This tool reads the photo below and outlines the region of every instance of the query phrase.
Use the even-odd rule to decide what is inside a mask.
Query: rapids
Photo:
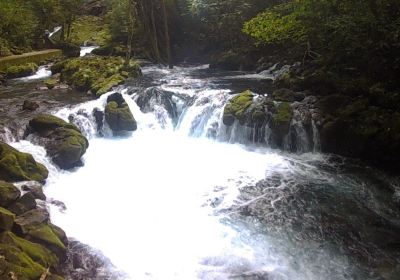
[[[399,250],[383,246],[382,239],[393,240],[393,246],[398,246],[399,221],[399,180],[347,159],[318,153],[318,133],[314,127],[312,145],[305,143],[297,154],[271,149],[266,141],[263,145],[246,140],[240,127],[233,131],[228,131],[221,121],[223,108],[233,93],[255,83],[254,89],[267,88],[262,83],[269,83],[270,78],[255,81],[242,73],[213,73],[204,67],[177,67],[172,70],[149,65],[143,68],[144,78],[119,88],[138,122],[138,131],[124,137],[113,137],[106,125],[101,136],[97,133],[95,119],[90,115],[94,108],[104,109],[107,95],[97,100],[56,110],[54,114],[66,120],[72,115],[75,123],[81,128],[90,141],[90,146],[83,159],[85,166],[71,171],[61,171],[50,162],[44,149],[25,140],[11,143],[17,148],[31,153],[48,167],[50,174],[45,187],[47,197],[64,202],[67,210],[50,205],[52,222],[63,228],[70,237],[89,245],[113,263],[105,270],[121,272],[111,279],[257,279],[282,280],[399,279]],[[143,92],[155,94],[141,111],[138,104]],[[157,95],[157,91],[171,92],[171,105]]]

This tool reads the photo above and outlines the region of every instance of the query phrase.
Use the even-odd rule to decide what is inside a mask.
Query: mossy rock
[[[31,154],[25,153],[20,152],[7,144],[0,142],[0,179],[6,181],[34,181],[43,182],[48,176],[48,172],[47,168],[43,165],[35,161]]]
[[[37,205],[36,206],[36,201],[34,195],[31,193],[27,193],[25,194],[8,207],[8,209],[12,212],[17,215],[20,215],[31,210],[35,209]]]
[[[0,207],[0,232],[3,231],[8,231],[12,229],[14,223],[15,217],[15,215],[7,209]]]
[[[29,256],[32,260],[36,262],[42,266],[47,268],[48,267],[56,268],[59,264],[59,260],[57,256],[52,252],[45,247],[41,245],[27,240],[17,236],[13,233],[8,231],[0,234],[0,242],[18,248]]]
[[[337,114],[339,111],[344,109],[346,105],[350,102],[350,98],[344,95],[335,94],[333,95],[329,95],[318,100],[317,104],[316,102],[316,107],[322,110],[322,112],[326,113],[327,114]]]
[[[61,260],[65,260],[66,256],[66,244],[63,243],[58,236],[57,232],[54,231],[49,225],[45,224],[40,224],[38,225],[30,225],[25,227],[25,231],[24,236],[33,242],[38,243],[43,245],[51,251]]]
[[[245,120],[246,116],[247,109],[252,105],[253,101],[253,94],[251,91],[247,90],[235,96],[231,99],[230,99],[228,103],[225,107],[223,117],[223,123],[228,126],[234,125],[233,124],[236,118],[240,123],[243,124]]]
[[[27,254],[17,247],[11,245],[5,244],[0,243],[0,255],[3,258],[0,258],[0,270],[3,275],[12,275],[16,278],[13,279],[30,280],[38,280],[41,276],[47,269],[42,266],[31,259],[28,254]],[[13,278],[7,278],[11,280]]]
[[[44,83],[48,89],[52,89],[58,84],[59,80],[55,78],[52,78],[45,80]]]
[[[66,82],[70,85],[81,91],[90,91],[98,97],[107,92],[113,87],[121,84],[128,78],[134,78],[141,75],[140,66],[133,60],[126,64],[124,59],[120,57],[110,57],[88,56],[72,59],[61,62],[54,66],[54,72],[61,72],[61,80]]]
[[[276,114],[273,115],[272,130],[277,143],[280,147],[285,136],[289,133],[290,125],[293,115],[293,111],[290,105],[290,103],[286,102],[282,102],[284,103],[279,104],[276,109]]]
[[[85,153],[89,145],[88,141],[74,124],[68,123],[61,119],[50,115],[38,115],[29,122],[29,132],[38,134],[41,137],[46,138],[45,145],[48,154],[58,166],[64,169],[69,169],[81,164],[81,158]]]
[[[130,110],[128,105],[124,101],[120,106],[116,101],[112,101],[107,104],[105,111],[105,119],[110,127],[114,132],[129,131],[135,131],[137,128],[137,124],[135,119]]]
[[[17,200],[20,196],[21,194],[19,190],[12,184],[2,181],[0,181],[0,207],[7,207]]]
[[[46,137],[49,133],[58,128],[63,128],[75,130],[75,131],[80,132],[79,128],[74,125],[75,124],[68,123],[61,119],[52,115],[43,114],[35,116],[29,123],[29,126],[32,131],[32,132],[37,133],[42,137]]]
[[[99,97],[104,94],[108,92],[114,87],[124,83],[125,79],[121,74],[115,74],[110,77],[104,80],[105,81],[99,81],[101,82],[93,87],[95,88],[93,88],[96,93],[96,96]]]
[[[32,75],[33,74],[37,71],[38,67],[35,63],[28,63],[24,65],[14,66],[8,67],[6,70],[6,77],[9,79],[18,78]]]
[[[52,140],[47,146],[47,150],[49,155],[56,164],[60,167],[64,169],[69,169],[74,167],[80,164],[81,157],[85,154],[89,144],[88,140],[79,132],[75,130],[66,128],[57,128],[47,137]]]

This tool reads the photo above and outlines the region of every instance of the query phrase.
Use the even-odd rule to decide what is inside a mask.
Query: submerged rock
[[[107,100],[108,103],[105,109],[105,119],[110,127],[114,132],[129,131],[135,131],[137,128],[137,124],[131,111],[128,105],[125,101],[120,93],[116,93],[109,96]]]
[[[0,142],[0,179],[7,181],[23,181],[32,180],[40,182],[44,181],[48,176],[48,171],[45,166],[41,164],[36,162],[31,154],[24,153],[20,152],[7,144]]]
[[[27,100],[25,100],[22,107],[23,110],[34,111],[38,109],[40,107],[38,102]]]
[[[28,134],[34,133],[40,137],[39,142],[45,146],[48,154],[54,162],[60,167],[64,169],[69,169],[81,165],[81,158],[85,153],[89,145],[88,141],[76,126],[54,116],[48,115],[38,115],[29,122]]]

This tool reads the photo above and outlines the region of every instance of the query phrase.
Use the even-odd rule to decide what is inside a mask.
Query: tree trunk
[[[171,55],[171,51],[170,40],[168,24],[168,20],[166,6],[164,0],[160,0],[161,2],[163,12],[164,24],[165,41],[167,56],[167,62],[170,69],[174,68],[173,67]]]
[[[151,15],[152,34],[153,35],[151,41],[152,39],[153,44],[155,59],[156,57],[157,62],[161,62],[161,58],[160,53],[158,39],[157,32],[157,28],[155,19],[154,6],[153,0],[150,0],[151,6],[150,17]]]

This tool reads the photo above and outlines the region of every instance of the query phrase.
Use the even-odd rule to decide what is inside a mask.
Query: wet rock
[[[47,223],[49,220],[49,214],[46,209],[41,209],[37,208],[32,210],[31,210],[23,214],[18,216],[15,220],[15,226],[17,231],[23,233],[26,226],[37,224]]]
[[[15,247],[21,250],[35,262],[46,268],[50,267],[55,268],[58,266],[59,261],[56,255],[49,250],[43,246],[29,241],[19,237],[12,233],[8,231],[9,232],[4,232],[0,234],[0,242],[9,246]]]
[[[283,102],[287,102],[302,101],[305,97],[305,95],[303,93],[295,92],[289,89],[283,88],[281,89],[279,89],[273,92],[273,96],[274,100]]]
[[[104,112],[97,108],[96,107],[93,111],[93,115],[95,119],[97,127],[97,131],[100,132],[102,131],[104,124]]]
[[[65,233],[61,234],[59,228],[53,228],[53,225],[44,223],[31,223],[22,225],[18,222],[21,221],[17,218],[16,220],[17,228],[18,229],[17,234],[25,238],[30,241],[43,245],[51,251],[62,261],[66,259],[66,244],[63,243],[61,239],[65,236]]]
[[[27,100],[25,100],[22,107],[23,110],[34,111],[38,109],[40,107],[38,102]]]
[[[32,210],[36,208],[36,203],[34,195],[31,193],[26,193],[11,205],[7,208],[16,215],[20,215],[28,211]]]
[[[178,94],[155,87],[151,87],[142,92],[139,93],[136,102],[140,108],[142,112],[146,113],[155,111],[157,106],[164,108],[168,113],[169,117],[174,120],[177,120],[179,114],[178,109],[176,103],[176,98],[184,103],[188,103],[190,100],[186,97],[178,95]]]
[[[20,191],[12,184],[2,181],[0,181],[0,207],[7,207],[10,205],[20,197]]]
[[[46,197],[43,191],[43,187],[40,183],[33,181],[29,181],[31,182],[26,182],[22,185],[21,186],[22,191],[29,193],[30,193],[35,197],[33,198],[41,200],[45,201],[46,199]]]
[[[239,122],[243,125],[246,117],[246,110],[252,105],[254,96],[252,92],[248,90],[237,95],[230,99],[224,110],[223,117],[223,123],[227,126],[232,126],[236,118]]]
[[[7,144],[0,142],[0,179],[7,181],[23,181],[32,180],[40,182],[44,181],[48,176],[48,171],[45,166],[35,161],[32,155],[25,153],[20,152]]]
[[[29,126],[28,133],[34,133],[40,136],[39,142],[45,146],[48,154],[54,162],[60,167],[64,169],[69,169],[81,165],[81,158],[85,153],[89,145],[88,141],[82,134],[78,128],[74,125],[66,122],[54,116],[48,115],[38,115],[29,122]]]
[[[291,121],[293,116],[293,111],[289,103],[287,102],[283,102],[277,106],[277,109],[276,114],[273,115],[272,130],[279,146],[282,146],[282,142],[284,137],[288,134],[290,126]]]
[[[7,209],[0,207],[0,231],[8,231],[12,229],[14,223],[15,217],[15,215]]]
[[[137,128],[137,124],[131,112],[127,103],[123,99],[121,94],[117,93],[112,95],[108,98],[109,101],[105,109],[105,119],[108,124],[113,131],[113,132],[130,131],[135,131]]]

